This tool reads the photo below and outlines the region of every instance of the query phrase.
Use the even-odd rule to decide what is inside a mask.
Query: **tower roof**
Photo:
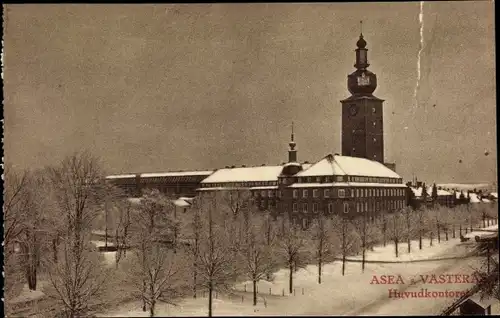
[[[364,48],[362,49],[366,48],[367,43],[364,39],[363,35],[361,32],[359,39],[356,44],[358,48]]]

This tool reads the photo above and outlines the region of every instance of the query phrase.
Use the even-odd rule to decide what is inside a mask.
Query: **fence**
[[[253,288],[251,284],[246,284],[229,292],[222,293],[218,291],[213,291],[212,294],[213,299],[241,300],[242,303],[247,302],[253,302]],[[261,288],[257,285],[256,289],[257,295],[261,297],[266,296],[274,296],[278,297],[289,296],[296,296],[305,295],[305,288],[301,287],[297,287],[292,289],[294,290],[290,294],[288,288],[269,287],[265,288]],[[198,298],[208,298],[209,295],[208,290],[197,291],[196,296]]]

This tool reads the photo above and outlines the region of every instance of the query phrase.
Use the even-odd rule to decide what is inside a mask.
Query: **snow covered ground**
[[[430,314],[434,312],[422,312],[423,307],[431,311],[446,306],[445,301],[453,301],[453,298],[443,299],[409,299],[388,299],[388,289],[409,290],[422,287],[410,285],[411,279],[417,279],[420,274],[436,274],[443,273],[456,274],[469,273],[471,262],[452,260],[431,260],[459,256],[467,250],[463,247],[468,243],[461,243],[457,235],[456,239],[449,237],[449,241],[442,239],[440,244],[435,238],[432,248],[428,239],[423,240],[423,250],[418,250],[418,241],[412,241],[412,254],[407,254],[407,246],[404,242],[399,245],[399,257],[395,258],[394,245],[389,243],[386,247],[377,247],[372,251],[368,251],[366,257],[368,261],[387,261],[395,263],[367,263],[363,274],[361,270],[360,256],[349,258],[359,262],[349,262],[346,267],[346,276],[341,276],[341,262],[334,262],[323,266],[322,285],[318,284],[318,266],[310,265],[294,274],[294,293],[288,294],[288,270],[284,269],[277,271],[272,282],[262,281],[258,282],[259,299],[257,307],[252,306],[251,282],[245,282],[235,285],[237,296],[218,295],[214,302],[213,312],[215,316],[268,315],[305,315],[384,314],[405,313],[408,306],[412,304],[415,314]],[[188,298],[180,302],[178,306],[160,304],[157,309],[157,315],[178,316],[198,316],[207,315],[208,299],[204,297],[196,299]],[[126,316],[148,316],[141,309],[140,302],[133,302],[102,315],[111,317]],[[381,275],[401,276],[399,284],[390,285],[374,283],[374,275],[380,283]],[[465,284],[455,287],[456,283],[452,288],[465,291],[471,285]],[[441,290],[427,285],[428,290]],[[499,229],[496,225],[487,229]]]
[[[44,286],[49,283],[46,281],[38,281],[37,284],[37,290],[33,290],[35,291],[29,289],[27,284],[24,285],[19,295],[10,301],[8,302],[12,304],[27,302],[39,299],[45,296],[44,292],[43,291]]]

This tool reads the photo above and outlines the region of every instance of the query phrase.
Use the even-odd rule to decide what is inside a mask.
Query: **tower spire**
[[[362,34],[363,28],[363,24],[362,26],[363,21],[361,20],[360,20],[360,37],[363,37],[363,32]]]
[[[288,162],[296,162],[297,160],[297,150],[295,149],[296,145],[295,141],[294,140],[294,122],[292,121],[291,139],[289,143],[289,158]]]

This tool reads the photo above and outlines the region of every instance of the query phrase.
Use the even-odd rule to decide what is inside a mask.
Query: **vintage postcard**
[[[4,308],[7,317],[307,316],[376,315],[500,315],[494,1],[424,2],[123,4],[8,4],[3,7],[4,26],[2,60],[4,120]]]

